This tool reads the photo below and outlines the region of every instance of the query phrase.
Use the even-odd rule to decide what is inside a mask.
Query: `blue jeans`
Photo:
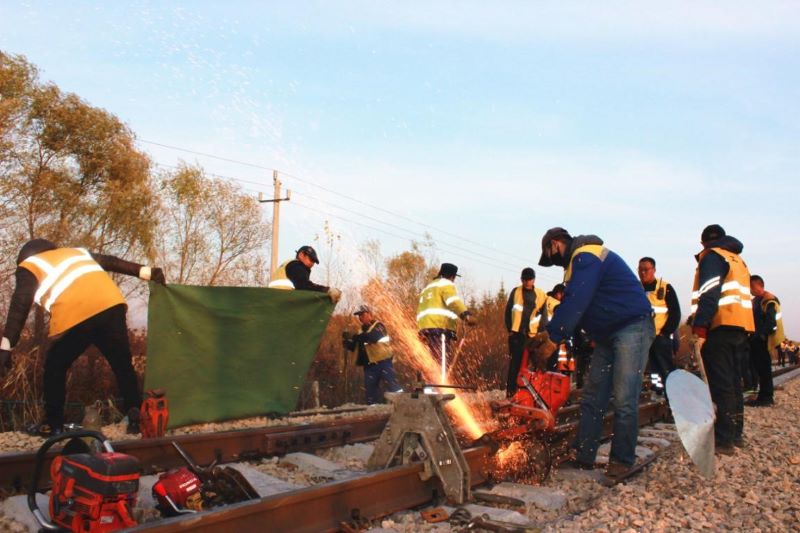
[[[582,393],[580,408],[581,414],[577,437],[574,446],[577,452],[577,461],[586,464],[593,464],[596,458],[605,413],[612,395],[614,411],[613,434],[610,457],[612,461],[630,466],[635,463],[635,451],[638,435],[638,406],[643,377],[643,372],[655,333],[652,317],[644,316],[634,322],[620,329],[602,341],[598,341],[592,355],[590,369]]]
[[[366,393],[366,400],[367,404],[371,405],[379,402],[381,398],[379,388],[380,381],[385,381],[386,385],[386,390],[390,392],[397,392],[402,390],[397,381],[391,358],[387,358],[376,363],[367,364],[364,368],[364,377]]]

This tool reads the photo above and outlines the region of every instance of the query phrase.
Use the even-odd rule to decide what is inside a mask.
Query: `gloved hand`
[[[160,284],[164,286],[166,285],[166,281],[165,276],[163,270],[159,267],[153,267],[151,270],[150,280]]]
[[[471,314],[469,314],[465,316],[464,320],[466,324],[467,325],[471,327],[478,326],[478,319]]]
[[[550,340],[549,334],[545,331],[543,331],[534,336],[530,344],[529,352],[533,355],[532,362],[537,368],[543,368],[550,357],[558,346]]]
[[[342,293],[339,289],[332,287],[328,289],[328,294],[331,300],[334,304],[335,305],[340,301]]]
[[[7,372],[11,369],[12,365],[12,358],[10,350],[0,350],[0,379],[4,378]]]

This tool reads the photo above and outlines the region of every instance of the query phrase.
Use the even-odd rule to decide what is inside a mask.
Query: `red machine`
[[[491,406],[494,413],[501,422],[501,428],[481,437],[478,443],[490,446],[494,451],[494,471],[489,477],[499,474],[497,481],[504,479],[519,481],[540,483],[548,476],[552,462],[549,443],[552,431],[555,426],[556,413],[570,397],[570,378],[563,374],[538,370],[533,371],[528,368],[528,349],[523,354],[520,370],[517,377],[518,389],[514,396],[506,400],[492,402]],[[509,467],[503,457],[505,451],[515,448],[524,450],[523,460],[517,461]]]
[[[555,414],[569,398],[570,390],[570,381],[568,376],[557,372],[533,371],[528,368],[528,349],[523,352],[522,360],[517,378],[518,390],[514,396],[508,400],[493,402],[492,407],[495,413],[501,417],[521,417],[521,424],[516,428],[509,428],[505,431],[517,430],[524,433],[533,429],[550,430],[555,426]]]
[[[140,464],[136,457],[114,452],[108,440],[99,432],[84,430],[58,435],[47,440],[37,453],[34,475],[28,495],[28,506],[44,529],[59,529],[59,526],[75,533],[104,533],[135,526],[136,522],[131,515],[138,493]],[[54,444],[71,438],[67,447],[82,446],[87,452],[56,456],[51,465],[52,490],[49,503],[49,509],[52,522],[48,521],[37,507],[35,497],[38,481],[46,453]],[[87,436],[101,442],[106,452],[89,453],[87,447],[80,439]]]
[[[165,434],[169,415],[168,408],[168,402],[163,389],[154,389],[146,392],[140,411],[140,427],[143,438],[152,438],[163,437]]]
[[[203,502],[201,490],[202,484],[199,478],[186,467],[181,467],[162,474],[152,488],[152,494],[158,502],[158,510],[165,516],[173,516],[201,511]]]

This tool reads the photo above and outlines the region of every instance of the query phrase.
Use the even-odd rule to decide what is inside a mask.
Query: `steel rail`
[[[174,440],[200,464],[223,463],[248,460],[300,451],[308,451],[373,440],[379,437],[388,419],[388,414],[354,417],[301,425],[276,426],[211,433],[178,435],[153,439],[135,439],[112,442],[114,450],[134,456],[141,462],[144,474],[162,471],[185,464],[171,444]],[[0,455],[0,489],[19,490],[28,486],[35,462],[36,452],[17,452]],[[47,454],[44,470],[49,471],[50,460],[58,454],[56,450]]]
[[[424,469],[423,463],[418,462],[368,474],[349,480],[325,484],[275,495],[185,517],[177,517],[138,526],[132,531],[154,533],[169,533],[189,531],[200,533],[228,533],[232,531],[313,532],[339,531],[356,516],[358,520],[374,520],[401,510],[417,507],[433,500],[441,495],[435,479],[422,480],[420,476]],[[486,445],[463,450],[470,469],[470,483],[473,487],[486,482],[486,464],[491,452]],[[646,402],[640,405],[639,425],[646,425],[663,418],[669,409],[663,400]],[[564,446],[577,431],[578,422],[570,421],[557,427],[559,448]],[[613,413],[608,413],[604,418],[603,436],[609,436],[613,425]]]

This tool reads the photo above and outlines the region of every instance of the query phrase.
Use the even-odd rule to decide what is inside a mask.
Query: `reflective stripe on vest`
[[[666,304],[666,293],[668,283],[663,281],[663,279],[658,279],[654,290],[650,291],[646,291],[646,295],[651,305],[654,315],[653,317],[656,334],[660,333],[668,318],[668,308]],[[663,293],[661,298],[659,298],[659,290],[662,290]]]
[[[444,329],[455,331],[458,317],[466,310],[465,304],[457,293],[455,285],[451,280],[444,278],[437,278],[427,285],[420,294],[416,317],[418,329]]]
[[[599,258],[601,262],[605,260],[610,250],[601,245],[589,244],[591,245],[585,245],[578,248],[572,254],[568,267],[565,272],[564,279],[564,284],[567,284],[571,278],[572,272],[572,265],[576,257],[580,254],[585,253],[589,253]]]
[[[766,314],[768,306],[771,304],[775,306],[775,314],[776,324],[772,332],[769,333],[767,340],[767,348],[771,351],[781,345],[786,338],[785,335],[780,304],[777,299],[763,300],[762,298],[761,305],[762,313]]]
[[[529,321],[528,336],[532,337],[536,335],[541,316],[540,312],[547,299],[546,293],[534,285],[535,301],[534,308],[531,313]],[[512,320],[511,331],[515,332],[519,332],[521,328],[522,315],[524,309],[523,286],[518,286],[514,291],[514,298],[511,313]]]
[[[287,277],[286,270],[286,266],[293,260],[289,260],[281,264],[272,275],[270,283],[268,284],[268,288],[287,290],[294,290],[295,287],[291,280]]]
[[[755,329],[753,317],[751,296],[749,290],[750,273],[745,263],[739,255],[717,247],[704,250],[700,255],[693,285],[691,312],[696,313],[700,296],[716,287],[721,285],[721,291],[718,303],[718,309],[708,328],[712,330],[720,326],[727,326],[738,327],[752,333]],[[719,276],[709,279],[700,287],[699,282],[699,263],[706,254],[712,252],[717,253],[727,262],[729,269],[725,278],[720,281]]]
[[[385,335],[374,343],[365,343],[364,345],[367,356],[370,363],[375,363],[392,357],[392,350],[390,344],[391,340],[388,335]],[[366,333],[372,332],[379,323],[378,321],[374,321],[372,325],[368,329]]]
[[[49,335],[53,336],[62,333],[73,326],[113,306],[125,303],[123,295],[110,277],[85,249],[77,248],[59,248],[39,253],[26,259],[19,266],[29,271],[36,277],[38,285],[34,298],[35,303],[50,313]]]

